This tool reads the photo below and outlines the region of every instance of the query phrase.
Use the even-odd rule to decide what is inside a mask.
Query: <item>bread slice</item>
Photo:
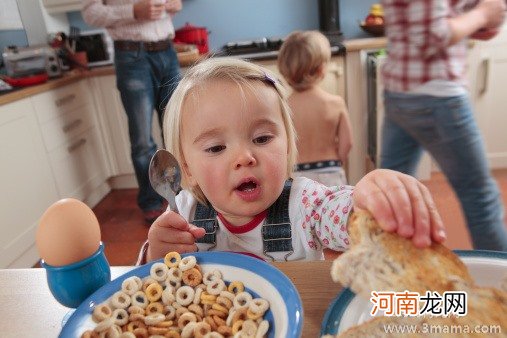
[[[472,285],[473,281],[464,264],[454,253],[442,245],[433,243],[430,247],[422,249],[416,248],[411,241],[395,234],[384,232],[368,212],[356,211],[350,217],[348,230],[351,238],[351,249],[342,254],[333,262],[331,274],[334,281],[350,287],[355,293],[369,299],[371,291],[390,291],[401,292],[407,290],[423,294],[428,290],[441,292],[454,289],[452,285],[455,280]]]
[[[445,291],[467,291],[468,311],[466,316],[458,317],[454,316],[378,317],[362,324],[351,328],[339,335],[341,337],[507,337],[507,292],[491,288],[476,287],[463,262],[450,250],[439,244],[432,244],[430,248],[420,249],[415,247],[410,240],[383,231],[369,213],[357,210],[350,216],[349,229],[352,247],[333,262],[331,274],[334,281],[340,283],[366,299],[370,299],[371,291],[389,291],[402,292],[406,290],[423,294],[427,291],[438,291],[441,295]],[[399,328],[405,325],[410,325],[417,330],[411,333],[391,332],[385,328],[395,324]],[[475,327],[483,328],[489,325],[494,326],[487,334],[475,331]],[[496,332],[491,332],[495,327],[500,329]],[[432,328],[437,331],[428,332]]]

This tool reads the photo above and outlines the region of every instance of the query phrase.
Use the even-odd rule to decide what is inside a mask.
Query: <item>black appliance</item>
[[[256,59],[269,58],[277,55],[278,51],[283,43],[283,39],[279,38],[268,38],[265,37],[254,40],[250,40],[226,43],[215,55],[218,56],[240,56],[243,58],[249,58]]]
[[[327,37],[332,47],[341,43],[343,39],[343,35],[340,29],[339,8],[339,0],[318,0],[319,12],[319,28],[322,33]]]
[[[283,43],[283,38],[275,37],[268,38],[264,37],[259,39],[226,43],[222,48],[213,54],[215,56],[237,56],[244,59],[259,60],[276,58],[278,54],[278,51]],[[338,42],[331,46],[332,55],[345,55],[345,46],[341,43]]]

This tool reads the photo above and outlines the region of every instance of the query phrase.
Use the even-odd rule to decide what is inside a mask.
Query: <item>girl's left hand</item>
[[[395,232],[402,237],[411,238],[415,246],[422,248],[431,245],[432,241],[443,242],[446,237],[443,223],[428,189],[414,177],[395,171],[384,169],[377,169],[364,176],[356,185],[353,197],[354,208],[364,209],[369,211],[384,231]]]

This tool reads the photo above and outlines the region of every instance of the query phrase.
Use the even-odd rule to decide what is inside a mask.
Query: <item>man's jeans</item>
[[[122,102],[128,118],[129,134],[131,145],[131,155],[139,188],[138,205],[144,211],[159,209],[162,205],[162,199],[151,187],[148,176],[148,170],[150,161],[157,148],[152,136],[152,121],[154,108],[158,112],[159,124],[162,124],[162,116],[168,101],[180,78],[180,70],[178,60],[174,50],[171,46],[168,50],[157,52],[115,50],[115,64],[117,80],[117,87],[121,94]]]
[[[396,170],[414,176],[423,148],[427,150],[437,162],[458,196],[469,228],[475,249],[507,251],[507,233],[503,219],[504,214],[502,200],[496,183],[491,176],[486,158],[483,141],[475,121],[469,100],[466,96],[448,97],[439,97],[424,95],[410,95],[385,91],[384,96],[386,111],[383,129],[382,142],[381,167]]]

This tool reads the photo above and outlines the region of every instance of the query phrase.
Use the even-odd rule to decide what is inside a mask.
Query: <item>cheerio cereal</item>
[[[96,327],[83,333],[80,337],[171,337],[176,338],[197,337],[213,338],[222,337],[251,337],[258,338],[265,337],[269,329],[269,322],[263,318],[269,307],[269,302],[261,298],[254,298],[246,291],[241,281],[224,282],[221,271],[215,270],[204,272],[198,264],[195,256],[187,256],[183,258],[176,252],[169,252],[164,259],[164,263],[157,262],[151,266],[150,275],[142,279],[136,276],[129,277],[122,282],[122,287],[108,301],[98,305],[93,310],[92,319],[97,323]]]

